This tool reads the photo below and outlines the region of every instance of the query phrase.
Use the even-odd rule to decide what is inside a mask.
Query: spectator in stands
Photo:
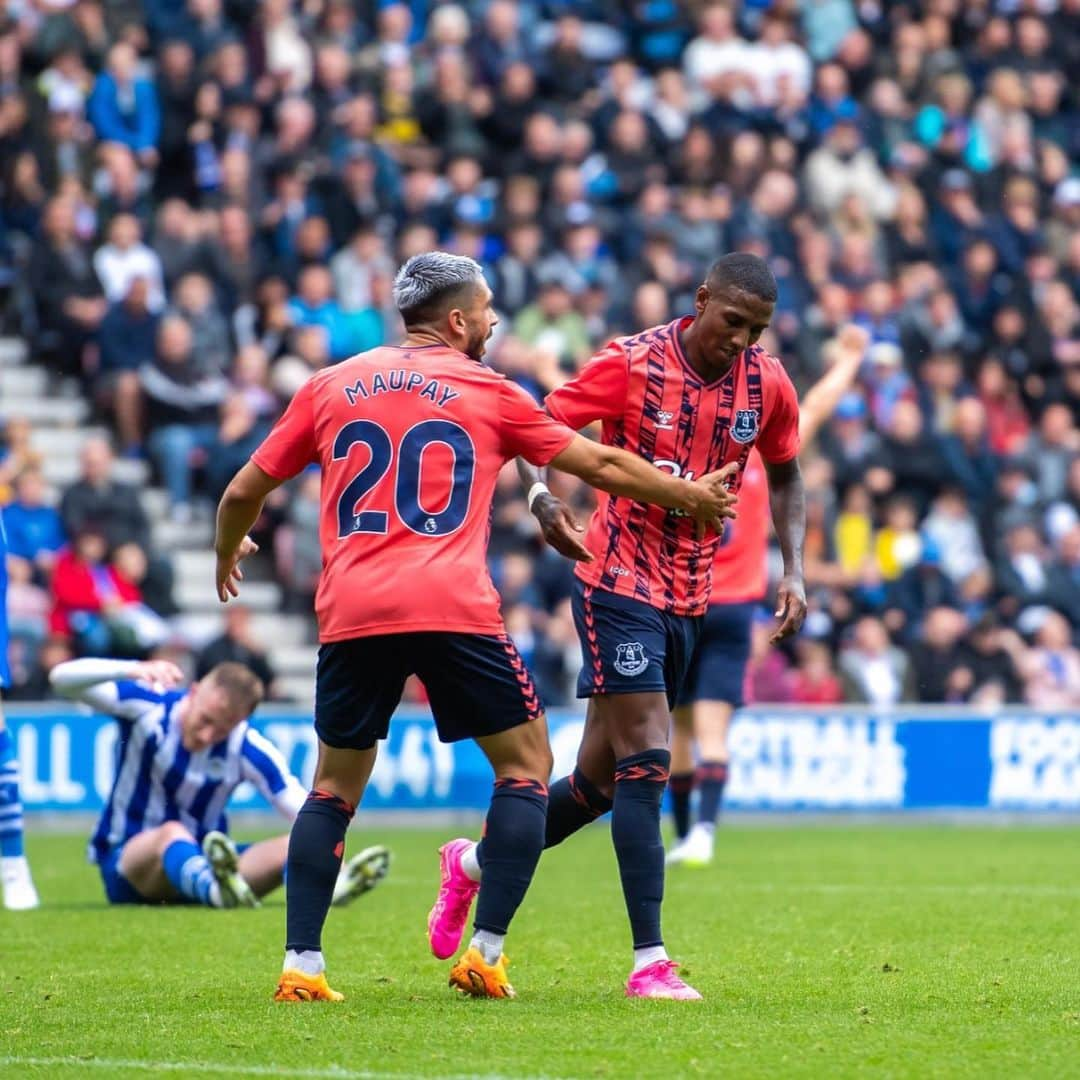
[[[925,702],[946,702],[957,703],[963,701],[972,689],[974,680],[973,672],[963,664],[964,654],[961,641],[967,628],[964,616],[956,608],[940,606],[929,610],[923,622],[920,638],[911,648],[910,657],[916,674],[918,700]]]
[[[39,582],[47,582],[59,551],[68,541],[59,512],[46,501],[47,491],[44,476],[38,468],[28,467],[17,476],[15,484],[15,499],[3,508],[3,527],[6,535],[8,559],[20,559],[28,563]]]
[[[261,419],[248,397],[241,393],[231,392],[223,401],[220,412],[220,419],[215,440],[209,450],[206,465],[206,488],[215,506],[229,482],[248,459],[269,431],[269,425]]]
[[[1074,710],[1080,707],[1080,650],[1072,645],[1069,623],[1059,612],[1046,612],[1035,635],[1035,646],[1028,653],[1024,664],[1025,696],[1027,703],[1033,707],[1050,711],[1061,710]]]
[[[771,621],[760,614],[755,620],[752,630],[750,658],[747,667],[744,690],[747,703],[784,703],[791,700],[792,690],[790,664],[784,652],[771,647],[768,640],[771,633]]]
[[[37,317],[36,349],[53,371],[65,374],[82,374],[84,370],[84,354],[107,310],[107,303],[84,241],[77,235],[76,204],[69,198],[55,197],[46,206],[42,225],[43,242],[34,247],[29,268],[29,281]]]
[[[190,328],[192,340],[192,353],[202,371],[208,375],[217,375],[227,370],[231,357],[231,342],[227,323],[217,303],[211,282],[205,275],[192,272],[184,275],[175,284],[170,313],[183,319]]]
[[[142,393],[138,373],[142,366],[152,362],[155,355],[159,316],[149,308],[150,285],[146,278],[136,277],[131,280],[126,296],[121,301],[111,304],[99,330],[99,366],[93,382],[94,401],[98,407],[114,417],[121,448],[128,454],[138,453],[142,440]]]
[[[1040,418],[1038,431],[1032,435],[1021,455],[1035,474],[1039,497],[1043,501],[1053,501],[1062,497],[1066,488],[1066,479],[1071,463],[1080,453],[1080,433],[1068,404],[1050,404]]]
[[[956,488],[947,488],[934,500],[931,510],[922,525],[922,533],[942,554],[942,569],[954,584],[958,584],[974,571],[986,563],[986,558],[977,521],[970,511],[964,493]]]
[[[989,444],[985,410],[978,398],[968,397],[958,402],[953,415],[952,432],[941,440],[941,451],[948,477],[963,490],[976,516],[981,519],[988,512],[996,481],[997,465]]]
[[[332,274],[326,267],[311,265],[300,273],[297,294],[288,301],[288,311],[293,326],[315,326],[321,328],[326,336],[331,361],[339,361],[358,352],[375,347],[383,343],[383,329],[380,323],[370,316],[371,308],[358,312],[346,313],[334,298]]]
[[[123,601],[111,588],[106,561],[108,546],[103,533],[87,529],[75,534],[70,548],[63,551],[57,560],[51,584],[53,608],[50,620],[51,632],[70,638],[80,654],[109,655],[112,643],[112,636],[105,617],[119,609]]]
[[[830,651],[825,643],[808,639],[800,642],[797,647],[798,663],[791,675],[791,702],[804,705],[834,705],[844,702],[844,694],[840,679],[834,670]]]
[[[926,430],[921,409],[913,402],[905,400],[896,403],[893,411],[892,422],[883,441],[881,461],[886,474],[879,481],[885,488],[877,488],[875,479],[867,478],[875,490],[895,490],[912,499],[920,516],[925,512],[942,485],[943,480],[939,448]]]
[[[4,689],[5,698],[19,696],[22,690],[33,686],[36,672],[41,662],[41,651],[49,632],[49,617],[52,605],[49,592],[34,580],[32,563],[17,558],[8,560],[7,612],[9,643],[8,657],[12,676],[12,686]]]
[[[572,293],[559,277],[547,277],[542,280],[536,301],[522,309],[514,320],[513,334],[529,345],[557,355],[562,361],[572,364],[588,352],[589,341],[585,320],[574,308]]]
[[[266,689],[267,697],[272,700],[283,700],[280,688],[276,684],[277,675],[267,657],[266,650],[259,643],[254,631],[250,609],[243,604],[230,604],[224,610],[224,626],[221,634],[209,642],[198,654],[196,661],[195,678],[200,680],[217,665],[226,661],[239,663],[250,669],[261,681]]]
[[[959,662],[961,669],[970,672],[970,686],[965,699],[976,704],[1016,704],[1022,701],[1022,685],[1019,666],[1026,651],[1020,638],[1013,631],[1005,630],[992,612],[988,612],[976,622],[962,647]]]
[[[149,550],[150,538],[149,522],[134,486],[113,478],[114,456],[107,439],[95,436],[86,440],[80,454],[81,469],[79,478],[64,491],[60,505],[60,513],[66,535],[70,538],[88,531],[103,533],[110,548],[133,541],[145,550]]]
[[[891,632],[905,642],[912,642],[920,635],[924,618],[931,609],[941,607],[956,608],[960,600],[952,582],[942,568],[941,551],[931,539],[924,536],[917,562],[903,572],[890,588],[885,621]]]
[[[1074,630],[1074,636],[1080,637],[1080,521],[1060,536],[1057,556],[1050,568],[1049,575],[1049,592],[1055,608],[1065,615]]]
[[[320,508],[320,476],[317,470],[309,470],[302,475],[287,509],[287,526],[277,530],[274,538],[276,567],[285,587],[285,608],[289,611],[311,612],[322,560],[319,536]]]
[[[109,50],[106,68],[98,77],[87,105],[88,117],[101,141],[121,143],[131,149],[145,166],[153,167],[158,161],[157,144],[161,125],[157,91],[153,83],[137,75],[138,58],[134,48],[128,42],[120,42]]]
[[[94,269],[102,285],[107,301],[112,304],[122,302],[129,292],[134,279],[146,280],[148,289],[147,306],[151,312],[158,312],[163,308],[165,300],[162,267],[158,254],[142,240],[140,223],[132,214],[119,214],[109,223],[108,240],[94,255]]]
[[[840,670],[846,702],[865,703],[881,707],[914,700],[916,693],[914,669],[905,653],[891,644],[885,626],[881,620],[868,616],[862,618],[855,624],[850,645],[840,654]]]
[[[43,456],[33,445],[33,427],[25,417],[11,416],[2,421],[2,441],[0,441],[0,505],[7,503],[14,497],[14,483],[18,475],[27,470],[42,468]]]
[[[1049,553],[1037,528],[1032,523],[1020,523],[1009,530],[1005,536],[1004,553],[994,571],[1000,595],[999,610],[1004,617],[1013,619],[1026,607],[1051,605],[1052,601],[1050,590]]]
[[[218,410],[228,392],[228,381],[220,374],[206,374],[199,360],[193,353],[191,329],[184,319],[171,314],[163,319],[159,328],[156,355],[153,362],[144,366],[140,372],[145,404],[148,449],[170,496],[170,513],[175,521],[186,522],[192,518],[193,475],[196,468],[203,465],[216,444]]]

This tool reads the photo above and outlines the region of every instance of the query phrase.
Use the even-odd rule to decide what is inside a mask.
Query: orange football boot
[[[289,969],[282,973],[274,995],[274,1002],[312,1002],[317,1001],[340,1002],[344,1000],[344,995],[330,988],[324,974],[312,976],[295,969]]]
[[[506,968],[509,962],[504,954],[495,964],[488,964],[479,949],[471,946],[450,970],[449,985],[458,991],[476,997],[499,998],[514,998],[516,994],[507,977]]]

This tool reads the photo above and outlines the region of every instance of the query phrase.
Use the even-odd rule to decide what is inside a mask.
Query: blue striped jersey
[[[177,706],[188,692],[184,689],[160,692],[140,682],[101,682],[79,693],[79,700],[117,719],[121,727],[116,752],[116,770],[112,788],[90,843],[89,858],[95,862],[134,836],[168,821],[179,821],[200,841],[211,830],[227,831],[226,804],[236,787],[247,780],[291,822],[307,797],[304,789],[274,745],[243,721],[224,740],[196,753],[183,748]]]

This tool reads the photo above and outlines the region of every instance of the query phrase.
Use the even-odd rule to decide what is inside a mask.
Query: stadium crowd
[[[1080,58],[1080,0],[636,2],[544,0],[392,3],[358,0],[13,0],[0,27],[0,281],[5,332],[27,338],[33,359],[58,379],[75,379],[116,439],[85,448],[82,479],[51,500],[24,421],[10,416],[3,431],[0,492],[10,543],[17,696],[45,693],[44,669],[74,653],[137,655],[176,646],[168,552],[155,550],[137,491],[110,479],[113,452],[149,461],[179,523],[203,515],[307,375],[399,333],[389,294],[395,268],[412,253],[437,247],[474,256],[485,268],[502,319],[488,361],[539,397],[573,373],[599,343],[691,311],[693,291],[716,255],[735,248],[767,256],[780,284],[776,315],[764,341],[804,390],[828,367],[835,330],[852,319],[872,335],[859,379],[802,461],[809,491],[806,630],[789,650],[768,648],[769,608],[755,637],[748,700],[775,702],[1024,702],[1050,709],[1080,706]],[[550,705],[570,704],[579,657],[568,601],[571,566],[542,544],[511,469],[498,490],[490,553],[507,624]],[[296,482],[261,521],[258,537],[292,611],[309,611],[318,564],[318,475]],[[238,614],[212,654],[263,656]],[[591,496],[578,482],[556,476],[551,486],[584,516]]]

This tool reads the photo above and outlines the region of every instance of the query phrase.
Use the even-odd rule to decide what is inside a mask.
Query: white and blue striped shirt
[[[65,679],[65,669],[79,669],[91,663],[118,667],[125,662],[83,660],[57,666],[51,677],[56,689],[118,719],[121,730],[116,752],[116,771],[112,788],[90,843],[89,856],[95,862],[136,835],[168,821],[180,821],[199,842],[211,830],[227,831],[226,804],[238,784],[251,782],[268,801],[290,821],[295,818],[307,795],[275,746],[243,721],[222,741],[195,753],[184,749],[176,708],[188,692],[184,689],[161,692],[144,684],[121,679],[87,684],[81,670],[76,680]]]

